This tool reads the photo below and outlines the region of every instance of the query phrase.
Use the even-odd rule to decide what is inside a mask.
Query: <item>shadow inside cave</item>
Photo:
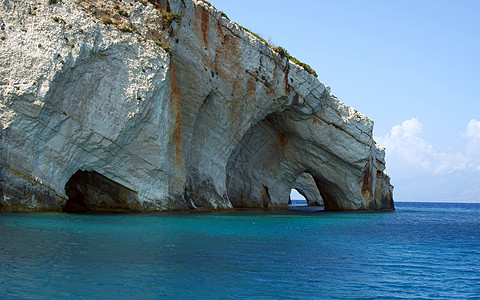
[[[138,193],[94,171],[85,171],[79,170],[73,174],[66,184],[65,189],[68,199],[63,209],[64,212],[74,213],[97,212],[131,212],[140,211],[142,207],[138,199]]]

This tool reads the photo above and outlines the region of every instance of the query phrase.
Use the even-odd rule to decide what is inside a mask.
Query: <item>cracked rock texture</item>
[[[287,208],[291,188],[296,187],[311,203],[323,200],[326,210],[374,210],[393,209],[392,187],[385,172],[384,150],[372,138],[373,121],[337,100],[318,79],[227,18],[206,2],[194,0],[121,1],[81,1],[65,0],[56,4],[34,1],[0,0],[0,210],[59,211],[71,207],[92,207],[96,210],[135,211],[230,209],[237,207],[260,208]]]

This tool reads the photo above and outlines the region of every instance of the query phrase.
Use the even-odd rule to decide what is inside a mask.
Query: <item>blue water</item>
[[[0,298],[184,298],[188,299],[201,298],[267,299],[272,298],[303,299],[326,298],[439,298],[460,299],[480,297],[480,204],[396,203],[397,210],[391,213],[273,212],[200,213],[190,214],[86,215],[52,213],[0,214]]]

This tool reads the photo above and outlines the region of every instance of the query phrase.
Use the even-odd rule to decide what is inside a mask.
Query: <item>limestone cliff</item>
[[[0,210],[132,210],[139,211],[250,208],[284,208],[288,205],[290,189],[296,186],[313,191],[317,188],[320,195],[312,202],[322,198],[328,210],[370,210],[393,209],[392,188],[385,172],[384,150],[372,139],[373,121],[337,100],[316,77],[281,53],[239,26],[206,2],[194,0],[121,1],[26,1],[2,0],[0,6]]]

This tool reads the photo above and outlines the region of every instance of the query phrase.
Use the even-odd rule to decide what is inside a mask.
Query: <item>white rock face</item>
[[[5,28],[1,33],[5,38],[1,43],[0,59],[2,148],[1,161],[2,165],[3,205],[28,209],[61,209],[66,200],[65,184],[77,170],[94,170],[111,179],[138,192],[145,209],[169,209],[169,188],[185,180],[174,164],[175,150],[173,133],[175,126],[176,107],[169,100],[170,87],[169,60],[167,53],[152,42],[139,42],[134,33],[125,33],[108,27],[96,19],[83,12],[74,4],[67,1],[56,5],[38,5],[35,16],[26,13],[36,2],[28,3],[21,1],[3,1],[0,11]],[[22,200],[22,188],[25,184],[30,188],[25,192]],[[55,22],[53,18],[65,20]]]
[[[230,209],[234,207],[287,207],[290,190],[299,176],[306,172],[312,175],[328,210],[393,209],[392,188],[385,172],[384,152],[372,139],[373,122],[330,95],[329,90],[312,75],[224,17],[212,7],[201,1],[166,0],[147,3],[123,1],[121,9],[128,11],[128,16],[120,16],[114,2],[78,1],[65,0],[57,4],[3,0],[0,5],[0,122],[1,126],[0,163],[1,210],[62,210],[67,201],[66,183],[78,171],[94,171],[134,193],[135,203],[125,204],[125,210]],[[159,9],[180,13],[183,19],[165,23],[166,14]]]

